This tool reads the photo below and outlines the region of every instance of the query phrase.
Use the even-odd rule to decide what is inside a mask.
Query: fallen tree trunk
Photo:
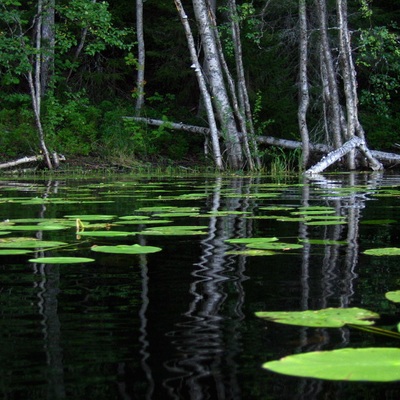
[[[339,148],[329,153],[324,157],[316,164],[307,170],[305,173],[307,175],[317,174],[323,171],[330,166],[354,149],[357,148],[362,152],[368,161],[368,162],[372,170],[382,170],[383,168],[382,164],[377,161],[371,154],[369,150],[366,146],[364,140],[356,136],[346,142]]]
[[[134,121],[151,125],[158,126],[166,125],[172,129],[179,130],[206,135],[210,135],[210,131],[207,127],[202,127],[181,123],[165,122],[167,121],[138,117],[122,117],[126,120]],[[280,147],[293,150],[302,148],[302,143],[298,141],[283,139],[267,136],[258,136],[256,139],[257,143]],[[394,167],[400,165],[400,155],[398,154],[372,150],[364,149],[364,155],[368,154],[368,150],[372,157],[381,162],[386,167]],[[333,148],[324,144],[310,144],[310,151],[316,153],[328,154],[329,152],[333,151]],[[363,151],[361,147],[359,145],[359,150]]]
[[[28,163],[37,162],[41,163],[45,160],[44,159],[43,155],[39,155],[37,156],[23,157],[19,159],[0,164],[0,169],[4,169],[14,167],[19,165]],[[61,161],[65,161],[65,157],[62,155],[53,152],[52,157],[55,169],[59,166],[59,162]]]

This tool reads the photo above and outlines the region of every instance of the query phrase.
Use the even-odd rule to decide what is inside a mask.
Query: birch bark
[[[300,46],[299,69],[299,96],[298,119],[299,129],[302,142],[302,160],[303,168],[306,168],[309,160],[310,152],[310,144],[307,120],[307,112],[309,104],[309,92],[307,68],[308,60],[308,38],[307,23],[306,0],[299,0],[299,22],[300,36],[299,34],[300,41],[299,48]]]
[[[49,169],[53,168],[49,152],[46,145],[44,132],[41,120],[41,110],[42,88],[42,54],[43,50],[42,45],[43,10],[43,0],[39,0],[37,4],[37,14],[35,32],[35,47],[36,53],[33,60],[33,72],[30,70],[27,75],[35,118],[39,138],[39,142],[44,158]]]
[[[215,35],[210,18],[209,11],[205,0],[193,0],[193,7],[195,16],[199,29],[199,33],[202,40],[202,47],[208,67],[208,76],[207,76],[215,110],[219,120],[223,137],[225,142],[229,165],[233,169],[241,169],[243,166],[243,156],[239,137],[233,112],[225,84],[223,73],[218,53]]]
[[[178,12],[185,31],[192,62],[192,66],[194,69],[199,85],[201,94],[203,98],[209,124],[215,165],[217,169],[222,170],[223,168],[222,158],[219,141],[217,124],[215,119],[213,105],[210,93],[209,93],[205,79],[200,64],[197,54],[195,43],[188,20],[188,18],[184,10],[180,0],[174,0]]]
[[[336,149],[342,146],[342,141],[340,121],[340,104],[334,64],[329,41],[328,32],[327,13],[326,0],[316,0],[317,12],[320,25],[321,55],[321,61],[323,65],[322,69],[326,74],[327,87],[325,89],[325,98],[328,120],[328,129],[332,130],[333,142]]]
[[[142,106],[144,103],[145,67],[145,46],[143,26],[143,0],[136,0],[136,31],[138,46],[138,65],[137,69],[136,92],[137,97],[135,107],[136,113],[139,117]]]
[[[340,58],[342,66],[342,73],[346,106],[346,118],[347,124],[345,132],[347,141],[353,138],[355,134],[356,118],[356,103],[355,94],[356,88],[352,87],[355,83],[352,78],[352,66],[354,70],[354,67],[352,63],[351,48],[348,28],[347,13],[347,0],[336,0],[339,34],[339,40]],[[355,158],[354,151],[350,151],[347,159],[348,167],[351,171],[355,169]]]

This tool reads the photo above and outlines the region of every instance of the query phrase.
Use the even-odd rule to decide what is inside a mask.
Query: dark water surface
[[[346,347],[400,346],[395,340],[352,329],[319,329],[294,327],[266,322],[255,317],[256,311],[321,309],[327,307],[362,307],[381,313],[383,326],[393,327],[400,319],[397,306],[384,299],[384,292],[400,289],[400,263],[398,257],[372,257],[361,253],[367,248],[399,246],[400,194],[400,176],[373,174],[348,174],[274,182],[264,177],[254,178],[140,178],[121,176],[86,181],[69,179],[0,181],[0,220],[34,218],[62,218],[66,215],[103,214],[121,216],[150,214],[137,209],[144,207],[167,206],[199,208],[199,216],[154,217],[171,220],[170,225],[205,225],[205,234],[189,236],[160,236],[138,235],[127,238],[77,238],[75,228],[57,231],[16,231],[0,237],[31,237],[75,243],[74,247],[21,256],[0,256],[0,398],[5,399],[194,399],[241,399],[400,399],[400,384],[334,382],[288,377],[262,370],[262,363],[295,353]],[[269,256],[247,256],[228,253],[243,247],[225,242],[229,238],[275,236],[284,242],[298,243],[300,239],[328,239],[334,242],[304,244],[303,249],[279,252]],[[346,223],[339,225],[307,225],[298,220],[280,221],[277,216],[294,218],[299,206],[333,206],[336,214],[346,217]],[[162,247],[162,252],[144,255],[119,255],[95,253],[89,247],[99,244],[135,244]],[[91,256],[96,262],[84,264],[43,264],[27,261],[35,256]],[[145,225],[120,225],[109,229],[139,231],[149,227]],[[209,211],[230,211],[224,215]],[[37,202],[23,202],[36,197]]]

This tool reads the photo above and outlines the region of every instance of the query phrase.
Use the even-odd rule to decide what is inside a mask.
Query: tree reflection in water
[[[187,321],[177,324],[177,330],[169,334],[181,357],[167,362],[165,367],[178,376],[165,381],[164,384],[172,398],[185,398],[194,400],[211,398],[216,399],[241,399],[240,388],[237,376],[237,365],[235,359],[240,350],[240,335],[238,327],[244,316],[242,310],[244,295],[242,283],[246,278],[244,256],[238,263],[235,256],[225,255],[229,247],[224,241],[233,237],[248,237],[246,220],[236,215],[229,215],[224,217],[211,216],[209,220],[208,235],[201,242],[202,254],[192,273],[194,279],[189,289],[193,299],[185,315]],[[242,179],[232,180],[232,187],[239,196],[227,199],[223,205],[221,193],[223,181],[219,176],[215,182],[210,211],[248,211],[249,203],[244,199],[246,194],[243,190],[249,191],[250,185],[245,185]]]

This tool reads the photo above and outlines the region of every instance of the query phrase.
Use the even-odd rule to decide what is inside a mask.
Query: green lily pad
[[[140,234],[148,235],[169,236],[174,236],[182,235],[180,236],[200,235],[208,234],[206,233],[208,232],[201,230],[209,228],[206,226],[159,226],[157,227],[150,227],[145,230],[140,232]]]
[[[225,240],[225,242],[233,244],[243,244],[262,243],[266,243],[275,242],[279,240],[277,237],[258,237],[252,238],[237,238],[229,239]]]
[[[309,215],[311,216],[331,214],[335,213],[335,210],[333,209],[315,210],[314,208],[313,210],[307,209],[302,209],[304,210],[291,212],[292,215]]]
[[[399,256],[400,254],[400,248],[394,247],[390,248],[382,248],[368,249],[363,252],[363,253],[368,255],[383,256]]]
[[[95,261],[95,260],[91,258],[77,257],[41,257],[43,258],[39,258],[29,259],[28,261],[33,263],[50,264],[67,264],[84,263],[91,262]]]
[[[146,254],[158,252],[162,250],[161,248],[153,246],[142,246],[138,244],[133,245],[127,245],[105,246],[92,246],[91,249],[92,251],[99,252],[117,254]]]
[[[0,226],[0,230],[17,231],[49,231],[62,230],[67,229],[67,227],[63,225],[55,224],[43,225],[39,224],[41,225],[16,225]]]
[[[400,348],[362,348],[360,349],[348,348],[336,350],[312,352],[288,356],[276,361],[271,361],[263,364],[263,368],[274,372],[293,376],[314,378],[319,379],[349,381],[358,381],[387,382],[400,380]]]
[[[147,219],[143,220],[124,220],[116,222],[115,225],[142,225],[161,224],[168,224],[173,222],[172,220],[156,219]]]
[[[283,324],[313,327],[341,327],[347,324],[360,325],[372,325],[374,322],[370,320],[379,318],[379,314],[373,312],[368,310],[357,308],[326,308],[328,309],[287,312],[256,312],[256,316],[267,320]]]
[[[392,291],[385,293],[385,297],[389,300],[396,303],[400,303],[400,290],[396,291]]]
[[[293,210],[294,207],[284,206],[268,206],[264,207],[259,207],[259,210],[272,211],[284,211]]]
[[[314,220],[305,222],[306,225],[311,226],[320,226],[335,225],[346,224],[347,222],[341,219],[333,220],[326,219],[324,220]]]
[[[230,251],[225,252],[225,254],[230,255],[235,255],[254,256],[268,256],[275,255],[276,253],[272,251],[265,250],[249,249],[244,249],[246,250]]]
[[[82,214],[84,215],[67,215],[63,216],[66,218],[73,219],[79,219],[82,221],[91,221],[106,220],[110,220],[116,217],[115,215],[95,215],[97,214],[88,215]]]
[[[325,206],[301,206],[303,207],[299,207],[299,210],[307,212],[311,212],[315,211],[320,212],[335,212],[335,210],[333,207]]]
[[[275,220],[282,222],[304,222],[308,220],[304,217],[286,217],[282,216],[284,217],[279,217]]]
[[[18,255],[27,254],[31,252],[30,250],[18,249],[0,249],[0,255]]]
[[[149,216],[137,215],[127,215],[129,216],[125,216],[119,217],[120,220],[129,221],[140,221],[138,222],[139,224],[141,220],[149,220],[150,218]]]
[[[173,212],[169,213],[164,213],[154,214],[155,217],[164,218],[184,217],[195,217],[199,215],[198,213],[190,212]]]
[[[255,242],[250,244],[246,246],[253,249],[272,250],[278,251],[281,250],[285,251],[287,250],[300,249],[304,247],[303,245],[299,244],[288,243],[280,242]]]
[[[305,239],[300,241],[303,243],[307,243],[315,245],[346,245],[349,243],[346,241],[342,241],[326,239]]]
[[[77,232],[77,234],[81,236],[98,237],[124,237],[132,235],[134,235],[138,232],[115,231],[109,230],[107,231],[87,231]]]
[[[17,248],[21,249],[30,248],[50,248],[62,246],[68,244],[64,242],[52,241],[47,241],[34,239],[18,238],[10,238],[10,240],[0,240],[0,248]]]

